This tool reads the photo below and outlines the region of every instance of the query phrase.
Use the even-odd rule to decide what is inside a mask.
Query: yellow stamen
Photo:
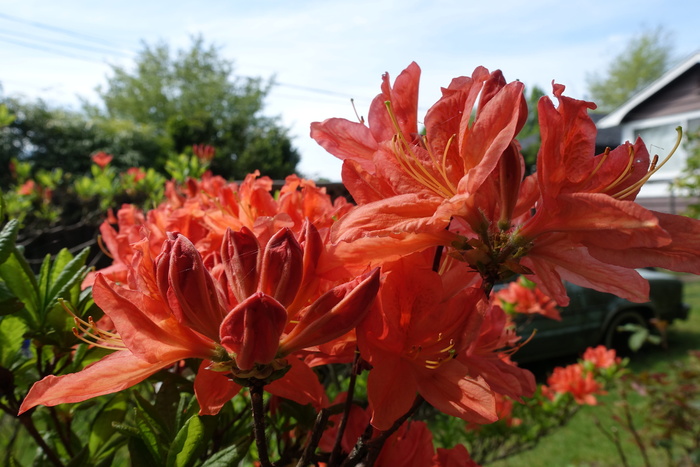
[[[456,190],[447,177],[446,168],[445,166],[447,151],[454,136],[449,140],[443,156],[442,164],[438,164],[436,159],[427,145],[427,140],[423,140],[426,144],[426,149],[430,158],[437,168],[443,180],[442,182],[436,179],[427,169],[412,149],[412,145],[405,138],[399,124],[395,114],[392,109],[390,100],[384,103],[385,104],[396,133],[392,140],[394,145],[394,152],[399,163],[404,171],[415,180],[438,195],[446,198],[450,198],[456,194]]]
[[[605,192],[615,187],[631,174],[633,168],[634,154],[634,150],[631,145],[629,149],[629,154],[628,163],[623,172],[619,175],[617,179],[610,184],[602,190]]]
[[[450,339],[449,345],[443,349],[439,351],[439,354],[447,354],[432,360],[425,360],[425,367],[432,370],[438,368],[448,361],[452,359],[456,353],[454,340]],[[442,336],[441,334],[437,340],[441,340]]]
[[[127,349],[118,333],[107,331],[99,328],[90,315],[87,322],[75,314],[66,303],[64,300],[59,300],[59,302],[66,312],[72,316],[76,327],[73,328],[73,333],[77,338],[90,345],[111,350],[125,350]]]
[[[600,160],[595,168],[588,177],[587,180],[590,180],[597,172],[601,167],[609,155],[610,151],[610,147],[606,147],[604,153],[600,156]]]
[[[640,188],[648,181],[650,177],[663,167],[667,163],[678,148],[680,146],[682,137],[682,129],[680,126],[676,128],[677,134],[677,139],[675,145],[661,163],[657,165],[658,159],[656,155],[647,174],[638,181],[625,189],[613,195],[614,198],[621,199]]]

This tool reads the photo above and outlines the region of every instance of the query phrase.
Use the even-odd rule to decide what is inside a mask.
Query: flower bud
[[[164,242],[161,252],[156,259],[156,281],[160,293],[167,303],[178,321],[189,327],[214,340],[218,338],[219,324],[225,315],[225,310],[222,305],[218,290],[212,277],[204,265],[200,254],[189,240],[182,235],[168,232],[168,239]]]
[[[220,342],[227,351],[235,354],[236,365],[242,370],[252,370],[256,364],[268,364],[275,358],[279,345],[279,340],[287,322],[287,316],[285,308],[275,299],[263,293],[257,292],[240,303],[225,317],[220,327]]]

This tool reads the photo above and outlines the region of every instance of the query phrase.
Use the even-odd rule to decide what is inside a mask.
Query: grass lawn
[[[617,425],[610,417],[610,408],[617,400],[615,394],[611,393],[599,399],[601,405],[593,407],[583,407],[573,418],[570,423],[542,440],[535,449],[488,465],[495,467],[543,466],[616,467],[622,465],[620,458],[613,443],[605,437],[596,425],[596,418],[607,430]],[[676,322],[669,330],[668,335],[669,349],[650,348],[633,357],[629,367],[633,371],[648,370],[658,372],[666,371],[672,361],[686,358],[689,350],[700,349],[700,281],[691,280],[686,283],[685,292],[685,301],[691,305],[691,312],[688,320],[684,322]],[[627,432],[621,432],[622,437],[629,466],[640,466],[644,465],[641,455]],[[655,452],[650,461],[652,465],[668,465],[661,452]],[[641,402],[641,395],[631,399],[632,403]]]

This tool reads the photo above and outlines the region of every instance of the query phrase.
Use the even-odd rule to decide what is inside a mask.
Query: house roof
[[[597,122],[597,128],[604,129],[620,125],[628,113],[647,100],[691,68],[700,62],[700,52],[698,52],[676,66],[667,72],[648,86],[633,96],[621,106]]]

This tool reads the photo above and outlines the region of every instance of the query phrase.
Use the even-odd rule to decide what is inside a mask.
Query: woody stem
[[[328,465],[333,466],[335,465],[341,453],[341,445],[343,436],[346,428],[352,405],[357,374],[360,355],[359,350],[356,349],[352,366],[343,415],[338,430]]]
[[[250,387],[251,404],[253,415],[255,440],[261,467],[273,467],[269,459],[265,429],[263,394],[264,382],[256,380]]]

